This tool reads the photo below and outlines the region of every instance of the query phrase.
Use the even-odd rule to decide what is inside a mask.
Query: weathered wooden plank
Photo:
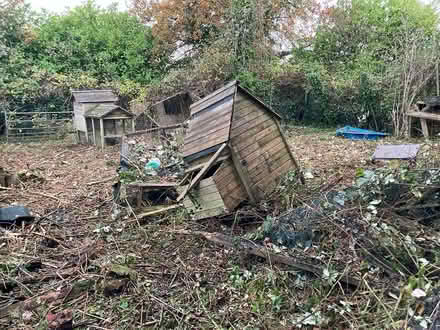
[[[206,101],[205,103],[195,107],[191,109],[191,115],[196,115],[203,112],[207,112],[211,111],[211,108],[216,106],[227,100],[233,96],[235,92],[235,88],[231,88],[219,94],[211,99]]]
[[[253,181],[254,183],[259,181],[258,180],[266,176],[272,176],[272,173],[278,168],[280,164],[283,164],[290,159],[290,155],[286,152],[285,153],[278,155],[277,158],[272,160],[268,159],[262,159],[262,163],[261,161],[256,167],[249,171],[249,176]],[[291,166],[294,166],[293,162]]]
[[[227,114],[232,113],[233,98],[232,98],[223,104],[218,105],[212,109],[208,111],[200,113],[195,116],[191,117],[189,125],[189,129],[191,130],[198,126],[208,124],[206,123],[214,122],[218,119],[227,116]]]
[[[255,144],[251,144],[251,145],[244,149],[239,151],[240,156],[243,160],[244,159],[249,155],[269,144],[275,145],[275,140],[281,139],[279,136],[278,132],[274,131],[265,136],[259,140]]]
[[[192,136],[192,140],[187,142],[186,140],[185,143],[185,147],[189,145],[200,144],[202,143],[200,142],[207,142],[207,141],[215,139],[216,137],[224,135],[224,134],[229,132],[229,123],[227,123],[221,127],[210,134],[204,135],[204,133],[200,132],[201,136]]]
[[[216,134],[221,130],[225,128],[229,130],[230,124],[230,118],[222,118],[224,119],[220,122],[215,124],[215,127],[214,125],[210,125],[207,127],[202,128],[201,126],[197,131],[198,132],[191,132],[191,134],[186,137],[184,141],[186,145],[187,144],[195,142],[195,141],[203,139],[211,135],[215,135]]]
[[[250,112],[246,113],[243,112],[249,109],[242,109],[237,111],[237,113],[234,112],[235,117],[234,119],[233,126],[230,128],[234,128],[236,129],[241,126],[252,120],[256,120],[258,117],[263,116],[267,119],[272,118],[263,111],[248,111]],[[240,116],[240,118],[236,117]]]
[[[209,161],[202,169],[187,187],[183,193],[177,198],[177,202],[178,202],[184,198],[187,192],[191,190],[194,186],[198,184],[206,173],[211,167],[214,163],[219,157],[222,151],[226,148],[227,144],[225,142],[217,151],[212,157]]]
[[[217,189],[213,192],[207,193],[200,193],[202,192],[197,193],[192,190],[192,191],[188,193],[191,197],[195,198],[200,204],[203,208],[206,203],[215,202],[220,200],[222,205],[223,203],[223,199],[219,193]]]
[[[157,183],[139,182],[134,182],[126,184],[129,186],[145,188],[158,189],[167,189],[174,188],[179,184],[175,183]]]
[[[199,164],[194,165],[187,169],[185,169],[184,173],[187,174],[198,170],[202,168],[207,160],[209,160],[209,155],[206,160],[206,161],[202,162],[198,163]],[[229,158],[229,155],[225,155],[227,156],[222,156],[216,161],[214,165],[224,161]]]
[[[257,143],[265,137],[276,132],[277,132],[277,130],[276,126],[272,125],[265,129],[264,129],[257,133],[252,136],[242,140],[239,138],[234,139],[231,143],[234,147],[237,152],[239,152],[245,149],[251,145]],[[259,144],[259,145],[261,149],[261,145]]]
[[[240,187],[235,190],[229,193],[228,194],[223,200],[224,203],[227,209],[232,211],[233,210],[242,202],[246,200],[247,200],[246,194],[242,188],[243,187]]]
[[[240,120],[252,114],[259,113],[264,113],[266,112],[258,107],[258,106],[251,102],[247,102],[249,103],[242,103],[241,106],[237,107],[237,113],[233,112],[237,115],[233,118],[236,120]],[[235,102],[234,105],[235,107]]]
[[[252,118],[249,117],[242,120],[237,121],[233,121],[231,127],[231,138],[232,138],[236,137],[245,132],[249,129],[261,123],[270,119],[271,118],[267,115],[263,113],[261,114],[258,113],[249,115],[254,117]]]
[[[221,215],[224,213],[225,208],[224,206],[222,207],[214,207],[208,210],[206,210],[195,212],[194,217],[195,220],[199,220],[204,219],[209,217],[213,217]]]
[[[276,126],[272,119],[268,119],[251,127],[240,134],[233,137],[233,141],[235,142],[242,141],[246,139],[251,138],[265,129],[270,127],[272,126],[276,128]]]
[[[424,119],[420,118],[421,125],[423,134],[425,138],[429,138],[429,133],[428,126],[426,120],[427,119]]]
[[[224,87],[215,91],[202,99],[194,103],[190,106],[191,114],[192,115],[193,115],[199,112],[213,104],[225,98],[234,94],[235,94],[236,87],[235,84],[233,85],[227,85]]]
[[[259,180],[252,186],[257,187],[260,187],[263,191],[267,191],[264,188],[268,183],[274,180],[276,180],[292,168],[293,163],[292,163],[291,159],[288,159],[284,164],[280,164],[276,170],[270,175],[272,176],[262,175],[256,179]]]
[[[242,165],[238,156],[236,152],[235,151],[233,146],[230,146],[230,151],[232,160],[235,168],[237,172],[239,178],[242,184],[245,189],[249,199],[252,204],[256,204],[256,198],[251,187],[251,183],[249,178],[249,174],[247,173],[247,169]]]
[[[198,188],[194,188],[191,193],[193,197],[194,196],[198,196],[206,194],[207,195],[214,193],[218,193],[218,190],[216,185],[214,181],[211,182],[213,183],[208,186],[206,186]]]
[[[262,163],[268,161],[275,162],[280,158],[286,155],[290,158],[290,156],[287,151],[282,144],[277,147],[279,149],[277,150],[261,150],[258,157],[254,159],[250,162],[248,162],[248,171],[252,171]]]
[[[429,113],[425,112],[409,112],[408,111],[407,116],[417,118],[427,119],[429,120],[440,121],[440,114]]]
[[[228,138],[227,132],[222,136],[216,137],[215,139],[211,139],[209,140],[205,143],[197,145],[198,144],[194,145],[191,149],[188,149],[184,148],[183,157],[187,157],[204,150],[222,143],[227,142]]]
[[[215,174],[215,178],[220,182],[227,176],[231,174],[235,171],[231,160],[229,159],[227,160],[224,161],[224,162],[219,168]]]
[[[261,156],[264,152],[268,152],[272,154],[276,154],[277,153],[285,148],[284,144],[281,139],[282,138],[275,138],[275,139],[271,141],[271,142],[260,147],[254,152],[250,154],[243,158],[243,160],[248,164],[250,171],[253,167],[256,159]]]
[[[174,205],[170,206],[155,210],[143,213],[137,215],[137,218],[143,218],[151,216],[156,216],[170,211],[182,207],[179,205]]]
[[[204,139],[200,140],[196,140],[190,143],[185,144],[183,152],[184,156],[190,153],[193,153],[202,150],[206,149],[217,144],[222,142],[218,142],[219,140],[226,139],[225,142],[228,138],[229,127],[224,127],[224,128],[214,134],[208,136]]]

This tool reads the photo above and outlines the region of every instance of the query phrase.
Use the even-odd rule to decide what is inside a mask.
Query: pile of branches
[[[347,294],[353,299],[353,304],[366,304],[366,310],[374,316],[369,322],[381,326],[385,323],[396,329],[409,326],[419,329],[440,325],[440,297],[436,283],[440,274],[440,260],[437,252],[440,245],[440,235],[436,229],[440,214],[440,169],[416,169],[388,167],[370,171],[359,170],[357,179],[353,186],[343,190],[332,190],[316,194],[309,199],[300,201],[302,206],[291,209],[277,217],[266,217],[264,222],[257,230],[239,238],[217,234],[200,232],[196,233],[217,244],[238,249],[247,254],[265,258],[268,262],[287,265],[302,274],[320,279],[322,284],[330,285],[330,292],[341,288],[339,299],[348,300]],[[365,316],[365,311],[349,308],[351,303],[323,306],[319,311],[319,318],[311,311],[298,316],[298,325],[328,326],[343,322],[352,326],[359,326],[356,321]],[[384,316],[380,322],[377,315]]]

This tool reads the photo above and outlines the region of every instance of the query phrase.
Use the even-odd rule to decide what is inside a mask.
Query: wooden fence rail
[[[5,133],[7,142],[37,141],[44,139],[54,139],[63,137],[69,130],[69,126],[71,126],[73,112],[69,111],[65,111],[49,112],[45,111],[39,112],[23,112],[5,111],[4,113],[6,133]]]

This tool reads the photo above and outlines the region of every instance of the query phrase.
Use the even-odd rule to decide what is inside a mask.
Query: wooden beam
[[[202,163],[202,164],[195,165],[185,170],[184,173],[187,174],[195,171],[200,169],[204,167],[206,163]],[[223,161],[229,158],[229,155],[227,155],[225,156],[219,157],[215,163],[218,163]]]
[[[427,124],[426,119],[420,118],[421,125],[423,134],[425,138],[429,138],[429,132]]]
[[[285,136],[284,133],[283,133],[279,123],[276,119],[274,119],[281,137],[286,147],[291,159],[293,162],[299,173],[300,180],[302,184],[305,184],[305,180],[302,172],[298,162],[297,162],[295,156],[294,158],[293,152],[292,152]]]
[[[414,112],[409,112],[408,111],[407,116],[417,118],[419,118],[431,120],[440,121],[440,116],[439,114],[429,113],[422,111],[418,111]]]
[[[178,124],[174,125],[161,127],[157,127],[145,130],[137,131],[133,131],[135,132],[124,134],[127,136],[141,135],[144,134],[156,131],[161,130],[173,129],[178,128],[183,126],[183,124]],[[134,124],[134,119],[133,122]]]
[[[105,143],[104,134],[104,127],[103,120],[101,117],[100,122],[100,131],[101,145],[102,151],[104,148]]]
[[[250,201],[252,204],[256,204],[257,199],[256,198],[252,189],[251,188],[251,184],[250,180],[237,155],[235,151],[231,145],[229,145],[229,148],[234,166],[237,172],[241,182],[243,185],[246,191]]]
[[[171,205],[173,206],[166,207],[156,210],[144,213],[137,215],[137,218],[145,218],[145,217],[158,215],[169,211],[175,209],[182,207],[181,205]]]
[[[95,126],[94,123],[95,121],[92,117],[92,123],[93,139],[94,145],[98,144],[96,142]]]
[[[177,201],[178,202],[180,202],[192,188],[200,182],[203,177],[219,157],[222,151],[226,148],[227,144],[225,142],[217,151],[212,157],[205,165],[197,175],[182,193],[178,196]]]

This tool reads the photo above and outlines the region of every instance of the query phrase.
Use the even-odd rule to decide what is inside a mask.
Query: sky
[[[87,0],[29,0],[26,2],[30,3],[33,9],[45,9],[49,11],[59,13],[63,11],[68,7],[74,7],[79,5],[85,2]],[[126,9],[126,4],[125,0],[96,0],[97,4],[102,7],[106,7],[114,3],[118,3],[118,8],[122,10]]]
[[[87,0],[28,0],[34,9],[45,9],[49,11],[61,13],[67,7],[74,7],[81,4]],[[118,7],[121,11],[127,8],[126,4],[126,0],[96,0],[97,4],[102,7],[106,7],[113,3],[118,3]],[[421,2],[425,3],[429,3],[433,0],[420,0]]]

